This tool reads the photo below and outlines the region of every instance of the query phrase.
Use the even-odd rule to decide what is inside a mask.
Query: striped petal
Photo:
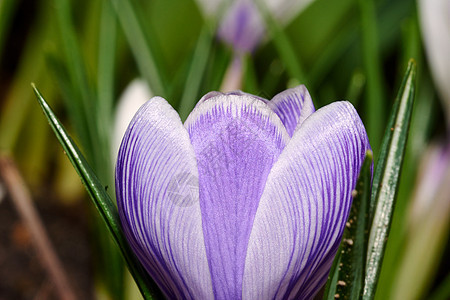
[[[339,244],[352,201],[351,193],[354,188],[365,153],[370,147],[364,127],[355,109],[347,102],[337,102],[320,109],[305,120],[296,132],[271,170],[254,219],[254,224],[249,240],[244,272],[243,295],[245,299],[311,299],[325,282],[334,256]]]
[[[227,94],[217,93],[205,98],[194,110],[184,124],[188,130],[197,157],[199,177],[199,193],[204,237],[214,293],[216,299],[240,299],[242,295],[242,282],[247,245],[254,218],[269,172],[290,138],[279,118],[267,105],[265,101],[247,94],[238,92]]]
[[[124,231],[132,248],[146,269],[169,299],[205,299],[212,298],[212,289],[202,230],[200,205],[198,199],[198,173],[194,150],[190,142],[188,134],[175,110],[162,98],[156,96],[141,107],[129,125],[120,149],[116,170],[116,191],[118,208]]]
[[[300,86],[286,90],[276,95],[269,103],[269,105],[272,109],[280,118],[290,136],[292,137],[296,128],[300,126],[306,118],[310,116],[315,110],[310,94],[304,85],[300,85]]]

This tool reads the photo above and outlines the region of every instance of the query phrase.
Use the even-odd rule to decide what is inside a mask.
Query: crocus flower
[[[311,299],[325,282],[340,241],[352,201],[352,194],[366,150],[370,148],[366,131],[356,111],[349,102],[335,102],[316,111],[305,87],[299,86],[276,95],[271,101],[241,92],[222,93],[212,92],[203,96],[183,125],[175,110],[163,98],[154,97],[139,109],[128,128],[121,145],[116,168],[116,193],[121,221],[128,241],[145,268],[169,299],[213,299]]]

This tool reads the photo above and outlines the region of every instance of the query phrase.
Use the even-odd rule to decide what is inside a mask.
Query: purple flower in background
[[[262,7],[266,8],[269,14],[278,22],[284,26],[288,23],[314,0],[260,0],[260,6],[256,4],[256,0],[196,0],[206,16],[220,20],[217,34],[219,38],[232,47],[234,54],[226,73],[220,90],[224,92],[242,89],[243,65],[243,55],[254,52],[261,43],[266,33],[266,27],[260,9]]]
[[[246,53],[253,52],[259,44],[264,36],[266,26],[255,0],[235,0],[229,1],[229,6],[224,5],[224,0],[198,0],[206,14],[215,14],[222,8],[226,8],[225,12],[221,20],[218,35],[221,39],[233,46],[234,50],[240,53]],[[264,0],[260,3],[266,7],[271,15],[280,23],[285,25],[290,21],[312,2],[312,0]]]
[[[224,17],[219,28],[218,35],[225,42],[233,46],[234,50],[240,53],[248,53],[253,52],[262,39],[265,32],[265,28],[264,23],[256,5],[250,0],[239,0],[233,2]]]
[[[270,101],[242,92],[223,93],[211,92],[201,99],[184,124],[174,109],[162,98],[154,97],[140,108],[129,126],[122,142],[116,168],[116,191],[119,211],[124,231],[133,250],[167,297],[171,299],[257,299],[282,298],[311,299],[325,282],[340,241],[352,201],[352,193],[366,152],[370,147],[365,129],[354,107],[349,102],[335,102],[316,111],[306,88],[300,86],[278,94]]]

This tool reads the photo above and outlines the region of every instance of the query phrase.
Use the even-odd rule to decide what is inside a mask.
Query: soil
[[[43,266],[27,228],[23,224],[9,197],[5,196],[0,202],[0,300],[19,299],[34,299],[38,300],[47,299],[59,299],[58,295],[46,270]],[[62,263],[71,285],[76,294],[77,299],[93,299],[93,283],[91,250],[89,240],[89,234],[85,208],[79,203],[68,205],[61,205],[56,200],[38,199],[35,204],[46,229],[54,249]]]

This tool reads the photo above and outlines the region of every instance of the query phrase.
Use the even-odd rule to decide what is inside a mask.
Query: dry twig
[[[40,218],[38,213],[35,208],[28,189],[17,168],[13,160],[5,155],[0,155],[0,175],[11,198],[13,203],[16,208],[26,227],[29,231],[32,237],[35,246],[40,256],[42,264],[47,271],[55,286],[60,299],[69,300],[76,300],[75,294],[69,283],[65,272],[60,261],[57,256],[53,248]]]

